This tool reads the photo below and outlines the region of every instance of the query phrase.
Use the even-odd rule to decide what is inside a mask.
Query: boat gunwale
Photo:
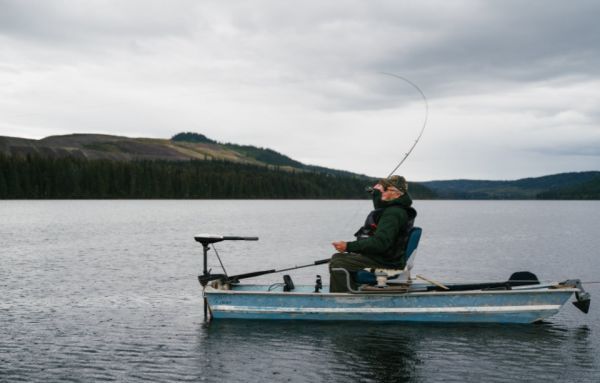
[[[274,296],[278,295],[285,296],[314,296],[349,297],[363,297],[367,296],[382,297],[421,296],[469,295],[475,295],[490,294],[494,295],[501,294],[523,294],[527,293],[544,294],[551,293],[551,294],[567,292],[571,293],[578,293],[581,289],[570,287],[550,288],[557,285],[535,285],[535,289],[489,290],[475,290],[453,291],[423,291],[388,293],[332,293],[326,292],[322,293],[308,292],[295,292],[248,290],[222,290],[207,286],[204,290],[205,294],[264,295],[269,295]],[[248,284],[247,286],[268,286],[270,285]]]

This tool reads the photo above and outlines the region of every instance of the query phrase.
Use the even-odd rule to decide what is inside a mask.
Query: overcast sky
[[[425,116],[425,106],[419,92],[409,84],[380,72],[392,72],[418,85],[429,99],[429,121],[419,143],[398,172],[413,180],[466,178],[485,179],[513,179],[571,171],[600,170],[600,1],[150,1],[54,1],[0,0],[0,135],[34,138],[73,133],[100,133],[139,137],[168,138],[181,131],[196,131],[216,140],[271,148],[303,162],[378,176],[388,175],[417,138]]]

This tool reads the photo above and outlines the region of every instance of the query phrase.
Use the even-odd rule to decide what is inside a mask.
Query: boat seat
[[[423,230],[419,227],[413,227],[409,233],[409,237],[405,252],[406,261],[404,269],[390,269],[380,268],[360,270],[356,272],[355,280],[359,284],[366,284],[371,285],[377,283],[376,274],[386,273],[387,279],[387,284],[403,284],[410,283],[410,271],[413,267],[417,249],[421,236]]]

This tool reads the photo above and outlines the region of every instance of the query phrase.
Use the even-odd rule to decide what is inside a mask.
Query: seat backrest
[[[408,239],[405,251],[406,261],[405,267],[403,271],[397,270],[391,270],[381,269],[379,270],[388,273],[388,282],[391,284],[403,283],[402,284],[410,283],[410,271],[413,267],[417,249],[421,236],[423,230],[419,227],[413,227],[409,232]],[[360,284],[373,284],[377,283],[375,274],[373,272],[362,270],[356,271],[356,282]],[[393,275],[389,273],[393,271]]]
[[[406,267],[409,271],[413,266],[417,248],[421,237],[422,231],[421,227],[413,227],[409,233],[409,236],[405,253],[406,259]]]

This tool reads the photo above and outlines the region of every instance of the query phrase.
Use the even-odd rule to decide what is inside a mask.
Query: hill
[[[222,143],[198,133],[182,132],[169,139],[139,138],[94,134],[75,134],[49,137],[39,140],[0,136],[0,198],[286,198],[369,198],[363,188],[375,182],[374,178],[346,171],[304,164],[272,149],[232,143]],[[417,199],[600,199],[600,171],[566,173],[507,181],[471,180],[430,181],[410,184],[411,195]],[[209,174],[201,184],[195,183],[200,173]],[[65,185],[71,185],[71,189],[52,184],[62,179]],[[94,177],[101,177],[103,185],[95,184]],[[96,192],[92,184],[100,190],[112,185],[104,191]],[[143,183],[146,191],[139,189]],[[156,178],[150,183],[151,176]]]
[[[76,134],[33,140],[11,137],[0,137],[0,198],[369,198],[364,188],[376,182],[372,177],[340,170],[303,164],[271,149],[230,143],[220,143],[201,134],[185,132],[168,139],[132,138],[119,136],[91,134]],[[416,198],[431,198],[435,195],[428,189],[417,184],[411,184],[411,194]]]
[[[52,136],[37,140],[9,137],[0,137],[0,152],[7,156],[14,156],[37,155],[48,158],[57,158],[67,156],[92,160],[114,160],[118,161],[151,160],[181,161],[186,160],[224,160],[237,163],[264,165],[265,163],[213,141],[200,142],[191,140],[184,141],[167,139],[137,138],[110,135],[88,134],[73,134],[60,136]]]
[[[586,172],[578,172],[564,173],[533,178],[527,178],[510,181],[464,180],[435,181],[421,182],[422,185],[432,190],[441,199],[600,199],[600,171],[590,171]]]
[[[221,160],[236,163],[255,165],[264,165],[278,167],[284,170],[305,170],[325,173],[370,178],[366,176],[345,171],[304,164],[271,149],[239,144],[218,142],[198,133],[185,132],[174,135],[171,139],[135,138],[120,136],[93,134],[74,134],[48,137],[38,140],[0,136],[0,153],[8,157],[15,156],[37,155],[48,158],[57,158],[67,156],[92,160],[109,160],[120,161],[153,160],[180,161],[191,160]]]

